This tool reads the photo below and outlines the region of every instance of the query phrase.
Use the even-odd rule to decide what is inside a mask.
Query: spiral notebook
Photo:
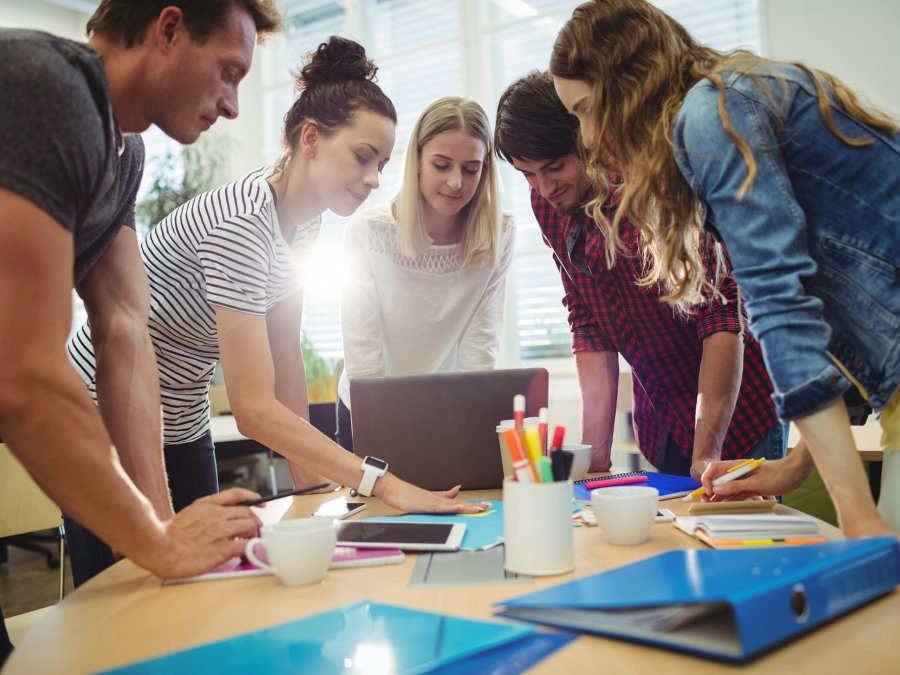
[[[649,471],[636,471],[638,472],[623,473],[597,478],[590,478],[579,481],[573,482],[573,498],[577,501],[590,502],[590,491],[584,485],[588,482],[617,479],[634,476],[646,476],[648,480],[637,485],[653,487],[659,491],[659,500],[666,500],[681,497],[700,487],[700,483],[687,476],[675,475]]]

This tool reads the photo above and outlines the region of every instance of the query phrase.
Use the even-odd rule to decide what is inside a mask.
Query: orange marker
[[[508,448],[513,463],[514,475],[519,482],[528,483],[533,482],[533,474],[528,460],[525,455],[519,434],[516,429],[510,428],[503,431],[504,438]]]

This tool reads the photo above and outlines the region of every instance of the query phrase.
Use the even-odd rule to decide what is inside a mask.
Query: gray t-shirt
[[[74,284],[79,283],[113,240],[122,225],[134,227],[134,204],[143,168],[143,143],[139,135],[121,136],[111,106],[101,56],[88,45],[29,30],[0,29],[0,186],[24,197],[45,211],[74,234]]]

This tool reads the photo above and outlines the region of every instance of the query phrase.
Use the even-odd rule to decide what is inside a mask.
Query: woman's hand
[[[388,505],[407,513],[473,514],[483,512],[490,505],[486,502],[473,502],[459,501],[455,499],[461,489],[459,485],[449,490],[441,492],[424,490],[398,478],[392,474],[387,474],[376,482],[376,495]]]
[[[797,461],[789,457],[784,459],[767,461],[754,471],[742,477],[721,485],[713,487],[713,480],[723,475],[732,467],[744,460],[719,461],[710,463],[701,477],[701,482],[706,491],[704,501],[742,500],[757,496],[781,496],[799,487],[810,473],[812,466],[804,461]]]

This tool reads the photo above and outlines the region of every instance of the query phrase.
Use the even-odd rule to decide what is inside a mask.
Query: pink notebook
[[[329,569],[402,563],[405,557],[404,552],[397,548],[359,548],[336,546]],[[259,567],[245,559],[235,557],[205,573],[181,579],[171,579],[165,580],[164,584],[174,584],[213,580],[268,575],[272,573],[267,570]],[[267,559],[261,547],[257,546],[255,550],[256,556],[267,563]]]

